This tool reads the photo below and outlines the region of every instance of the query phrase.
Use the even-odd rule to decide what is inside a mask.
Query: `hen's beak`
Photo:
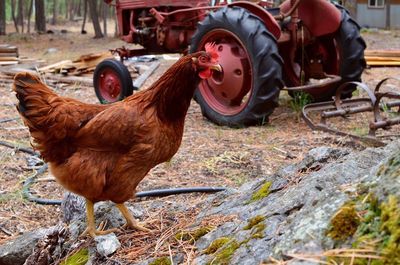
[[[211,64],[210,69],[215,70],[219,72],[222,72],[222,68],[220,64],[213,64],[215,65],[212,65]]]

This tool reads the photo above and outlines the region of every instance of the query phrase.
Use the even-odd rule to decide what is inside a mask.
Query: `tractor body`
[[[267,1],[184,1],[180,0],[148,1],[116,0],[115,4],[120,37],[128,43],[140,44],[144,49],[138,50],[119,49],[115,50],[123,58],[137,55],[176,52],[182,53],[202,50],[206,42],[215,42],[218,46],[221,64],[224,70],[222,75],[218,74],[207,80],[201,82],[194,98],[200,104],[203,114],[215,123],[231,126],[239,126],[257,124],[266,119],[277,105],[280,89],[287,89],[290,95],[295,96],[297,92],[308,93],[316,102],[331,99],[340,83],[348,81],[358,81],[365,66],[364,55],[365,44],[359,33],[359,27],[344,8],[324,0],[286,0],[278,7]],[[341,95],[350,98],[351,93],[355,88],[351,87]]]

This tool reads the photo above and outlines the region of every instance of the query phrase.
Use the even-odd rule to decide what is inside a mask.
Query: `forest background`
[[[29,33],[33,32],[42,33],[51,33],[47,28],[47,24],[54,25],[70,21],[82,21],[81,33],[86,34],[87,21],[93,24],[94,34],[94,38],[101,38],[108,35],[107,24],[107,20],[111,19],[115,21],[115,13],[113,7],[100,0],[8,0],[0,0],[0,35],[6,35],[11,28],[6,26],[8,22],[12,22],[16,33]],[[115,23],[113,23],[114,30],[112,34],[116,34]]]

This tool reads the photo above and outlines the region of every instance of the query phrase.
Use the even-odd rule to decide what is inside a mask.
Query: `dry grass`
[[[326,251],[322,253],[311,254],[297,253],[285,254],[290,259],[286,260],[279,260],[272,258],[266,263],[262,263],[262,265],[284,265],[289,264],[294,261],[307,261],[312,262],[317,264],[332,265],[354,265],[357,259],[364,259],[370,262],[374,260],[379,260],[383,258],[378,255],[377,251],[372,248],[370,249],[334,249]]]
[[[187,240],[180,240],[175,236],[182,231],[189,231],[198,228],[211,226],[215,228],[233,219],[233,216],[209,216],[200,223],[194,226],[195,219],[200,209],[193,209],[188,212],[173,213],[166,210],[161,210],[152,214],[145,220],[146,226],[152,230],[152,232],[129,232],[118,236],[122,246],[114,258],[118,258],[127,262],[137,262],[145,259],[169,256],[173,256],[179,253],[185,253],[185,264],[191,264],[195,256],[196,249],[193,241]]]

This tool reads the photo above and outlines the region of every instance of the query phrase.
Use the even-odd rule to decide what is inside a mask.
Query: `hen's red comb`
[[[209,42],[205,44],[205,51],[211,55],[212,59],[217,60],[219,56],[217,52],[217,44],[216,46],[215,42]]]

